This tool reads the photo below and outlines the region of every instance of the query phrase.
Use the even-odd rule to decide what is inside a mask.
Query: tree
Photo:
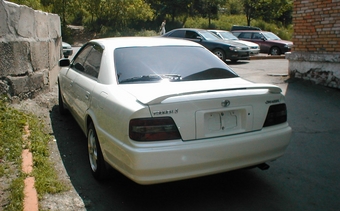
[[[217,19],[218,17],[218,11],[220,7],[226,3],[226,0],[199,0],[195,2],[194,7],[197,12],[198,15],[204,18],[208,18],[208,23],[210,27],[211,24],[211,19]]]
[[[261,19],[267,22],[271,22],[279,20],[286,21],[290,22],[292,20],[287,17],[290,16],[290,18],[293,10],[293,0],[243,0],[244,10],[246,15],[247,21],[248,26],[250,26],[251,20],[255,19]]]
[[[243,0],[244,10],[246,17],[247,21],[247,25],[250,26],[251,20],[256,18],[258,16],[257,12],[257,8],[260,7],[260,1],[262,0]]]
[[[90,14],[91,18],[88,22],[88,26],[90,26],[90,29],[97,32],[100,32],[103,26],[117,30],[121,30],[129,25],[135,21],[148,20],[152,18],[154,12],[146,2],[142,0],[84,0],[85,8]]]

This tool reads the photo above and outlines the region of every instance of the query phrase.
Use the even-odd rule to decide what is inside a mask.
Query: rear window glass
[[[163,46],[158,46],[156,47],[137,47],[119,48],[115,50],[114,55],[115,68],[119,84],[128,83],[150,83],[168,81],[173,82],[218,79],[238,77],[239,76],[222,61],[203,47]]]

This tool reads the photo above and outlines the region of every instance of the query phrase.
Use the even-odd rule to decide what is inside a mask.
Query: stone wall
[[[61,32],[60,17],[57,15],[34,10],[26,6],[19,5],[6,1],[0,0],[0,95],[6,94],[12,98],[18,98],[22,99],[34,97],[37,93],[48,90],[56,84],[57,76],[59,70],[58,61],[61,55]]]
[[[301,78],[307,80],[320,84],[340,89],[340,0],[326,0],[322,1],[318,0],[294,0],[294,7],[293,17],[294,29],[294,33],[293,37],[294,47],[292,53],[287,55],[286,57],[289,61],[289,72],[291,77]]]

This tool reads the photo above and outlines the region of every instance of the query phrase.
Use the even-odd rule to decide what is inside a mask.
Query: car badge
[[[230,105],[230,101],[229,100],[225,100],[221,102],[221,106],[224,107],[228,107]]]

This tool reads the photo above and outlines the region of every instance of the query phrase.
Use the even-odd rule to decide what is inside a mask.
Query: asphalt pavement
[[[315,211],[334,211],[340,209],[340,152],[340,90],[317,85],[310,82],[297,79],[290,79],[288,75],[288,60],[282,59],[268,59],[264,60],[251,60],[228,64],[237,74],[246,79],[258,83],[268,83],[277,85],[281,87],[285,96],[288,110],[288,121],[293,130],[291,141],[284,156],[273,162],[268,163],[271,167],[265,171],[258,169],[242,170],[188,180],[148,186],[137,185],[125,177],[112,171],[108,180],[100,183],[93,179],[88,166],[86,148],[86,139],[72,117],[59,117],[57,106],[51,112],[51,120],[54,133],[65,168],[75,189],[86,205],[86,210],[167,210],[172,211],[205,210],[278,211],[298,211],[302,210]]]

